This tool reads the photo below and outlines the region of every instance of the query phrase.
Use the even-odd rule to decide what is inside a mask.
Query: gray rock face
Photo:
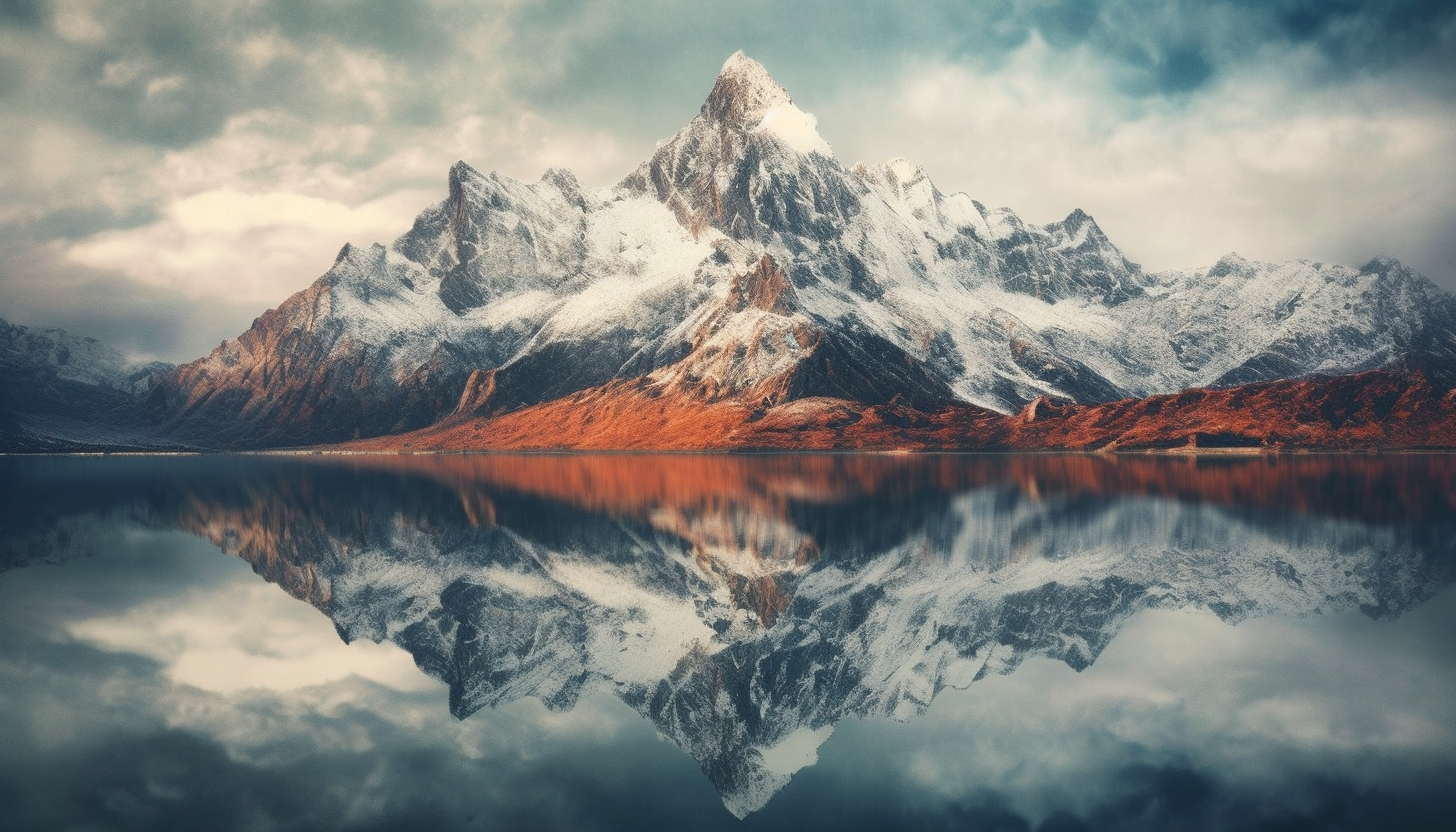
[[[801,324],[877,357],[877,366],[910,366],[906,379],[930,376],[938,397],[1011,413],[1040,395],[1092,402],[1215,386],[1415,364],[1449,378],[1456,363],[1456,300],[1392,260],[1377,260],[1359,270],[1304,261],[1264,265],[1230,255],[1211,268],[1149,274],[1129,260],[1081,209],[1045,226],[1027,223],[1008,208],[989,209],[964,194],[945,195],[909,161],[845,167],[789,95],[760,65],[739,53],[729,59],[697,116],[613,189],[590,190],[558,168],[531,185],[457,164],[448,174],[448,195],[389,246],[346,248],[329,274],[260,319],[253,329],[165,379],[153,397],[154,410],[177,432],[252,445],[338,440],[422,427],[452,412],[472,371],[497,370],[492,409],[526,406],[616,379],[660,374],[690,353],[699,327],[725,304],[732,285],[769,255],[793,284]],[[723,367],[716,388],[753,390],[756,364]],[[865,389],[888,390],[905,379],[875,377]]]

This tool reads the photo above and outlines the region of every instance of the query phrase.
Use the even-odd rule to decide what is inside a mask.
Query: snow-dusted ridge
[[[116,350],[94,338],[78,336],[57,328],[38,329],[12,324],[0,318],[0,365],[13,371],[22,370],[45,374],[58,380],[130,394],[145,393],[172,365],[157,361],[129,361]]]
[[[93,338],[77,336],[60,329],[38,329],[12,324],[0,319],[0,450],[62,450],[108,444],[143,444],[140,399],[175,367],[159,361],[129,361],[115,349]]]
[[[347,247],[328,274],[212,355],[179,370],[155,397],[162,412],[182,412],[181,427],[209,431],[242,415],[250,441],[323,441],[421,428],[451,413],[472,371],[496,370],[495,411],[550,400],[619,378],[674,375],[666,370],[693,351],[692,335],[724,302],[734,281],[769,256],[792,281],[804,325],[921,367],[946,398],[1009,413],[1041,395],[1091,402],[1222,385],[1415,364],[1448,368],[1456,364],[1456,300],[1391,259],[1356,269],[1303,261],[1266,265],[1230,255],[1211,267],[1150,274],[1128,259],[1081,209],[1045,226],[1026,223],[1009,208],[989,209],[964,194],[943,194],[920,168],[906,160],[845,166],[805,114],[761,65],[739,52],[728,59],[699,113],[614,188],[590,190],[561,168],[530,184],[458,163],[448,174],[448,195],[389,246]],[[726,370],[749,375],[726,386],[752,390],[754,368],[746,365]]]

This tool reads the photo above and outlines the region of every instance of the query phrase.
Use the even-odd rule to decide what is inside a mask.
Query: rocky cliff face
[[[448,173],[448,195],[389,246],[346,247],[325,277],[260,318],[251,330],[165,379],[152,394],[153,411],[169,430],[196,441],[263,446],[337,441],[422,428],[455,414],[465,396],[471,413],[504,413],[621,382],[645,383],[667,392],[695,391],[709,402],[736,397],[751,407],[820,395],[875,405],[899,398],[923,410],[954,401],[1011,414],[1040,396],[1089,403],[1320,374],[1337,375],[1382,368],[1415,368],[1456,383],[1456,300],[1392,260],[1376,260],[1359,270],[1302,261],[1273,266],[1228,256],[1211,268],[1150,275],[1127,258],[1080,209],[1046,226],[1026,223],[1008,208],[989,209],[964,194],[943,195],[920,168],[904,160],[846,167],[785,90],[741,52],[726,62],[699,114],[615,188],[592,191],[558,168],[530,185],[458,164]]]

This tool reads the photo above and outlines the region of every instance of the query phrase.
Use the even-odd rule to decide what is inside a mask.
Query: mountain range
[[[116,350],[93,338],[78,337],[59,329],[34,329],[0,320],[0,450],[44,451],[65,450],[88,445],[127,444],[147,434],[149,428],[140,404],[158,381],[176,368],[164,362],[130,362]]]
[[[448,173],[447,195],[390,245],[344,246],[330,271],[212,352],[131,389],[134,402],[122,423],[132,444],[195,447],[277,447],[359,442],[359,448],[641,447],[688,448],[797,447],[1454,447],[1456,439],[1456,299],[1392,259],[1378,258],[1359,268],[1307,261],[1268,265],[1229,254],[1210,267],[1151,273],[1128,259],[1081,209],[1047,225],[1028,224],[1008,208],[989,208],[964,194],[944,194],[910,161],[845,166],[783,87],[741,51],[727,60],[699,113],[616,186],[593,190],[559,167],[530,184],[456,163]],[[33,411],[13,416],[11,434],[48,430]],[[115,428],[97,433],[99,444],[120,441]]]

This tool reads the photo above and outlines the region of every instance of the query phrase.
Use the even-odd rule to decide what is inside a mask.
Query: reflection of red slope
[[[646,521],[655,516],[698,518],[731,509],[744,514],[788,520],[788,503],[834,506],[874,498],[895,502],[1001,484],[1012,485],[1029,498],[1082,497],[1149,497],[1215,504],[1234,509],[1277,510],[1395,522],[1436,517],[1456,511],[1456,454],[1374,455],[1310,455],[1213,458],[1071,454],[906,455],[896,454],[666,454],[450,454],[446,455],[374,455],[333,458],[333,462],[353,468],[419,476],[449,485],[467,505],[489,502],[490,494],[502,491],[528,493],[608,516]]]
[[[168,523],[208,539],[251,563],[259,574],[326,612],[334,589],[324,572],[330,559],[377,546],[379,532],[390,528],[441,529],[457,522],[479,527],[520,521],[508,511],[499,517],[497,503],[502,495],[527,494],[596,514],[648,525],[690,543],[699,569],[729,591],[734,607],[752,611],[762,624],[771,624],[792,599],[796,579],[822,554],[824,525],[811,518],[842,510],[893,527],[903,506],[933,504],[959,492],[989,487],[1012,488],[1030,500],[1145,497],[1215,505],[1236,512],[1289,512],[1384,524],[1426,523],[1456,514],[1456,454],[1306,455],[1206,459],[1082,454],[895,455],[885,454],[683,454],[673,455],[603,454],[380,455],[314,458],[287,477],[198,482],[169,503]],[[385,491],[370,510],[360,510],[349,488],[337,493],[323,484],[339,480],[316,476],[341,469],[394,474],[417,485]],[[381,511],[396,522],[376,523]]]
[[[205,494],[189,493],[177,506],[173,520],[177,528],[211,541],[225,553],[238,556],[250,564],[255,572],[297,598],[327,613],[332,591],[331,583],[320,575],[319,564],[305,556],[311,545],[316,547],[324,536],[297,503],[300,496],[261,490],[254,492],[252,503],[239,504],[210,500]]]
[[[826,450],[1043,449],[1108,450],[1326,450],[1456,448],[1456,392],[1439,393],[1421,374],[1374,371],[1360,375],[1262,383],[1221,390],[1204,390],[1096,405],[1069,405],[1037,400],[1015,415],[1004,416],[970,406],[953,406],[927,413],[896,403],[869,406],[839,399],[803,398],[762,410],[737,400],[711,402],[640,379],[616,382],[557,400],[501,415],[455,420],[399,436],[382,437],[345,446],[357,450],[541,449],[598,450],[720,450],[743,449]]]

